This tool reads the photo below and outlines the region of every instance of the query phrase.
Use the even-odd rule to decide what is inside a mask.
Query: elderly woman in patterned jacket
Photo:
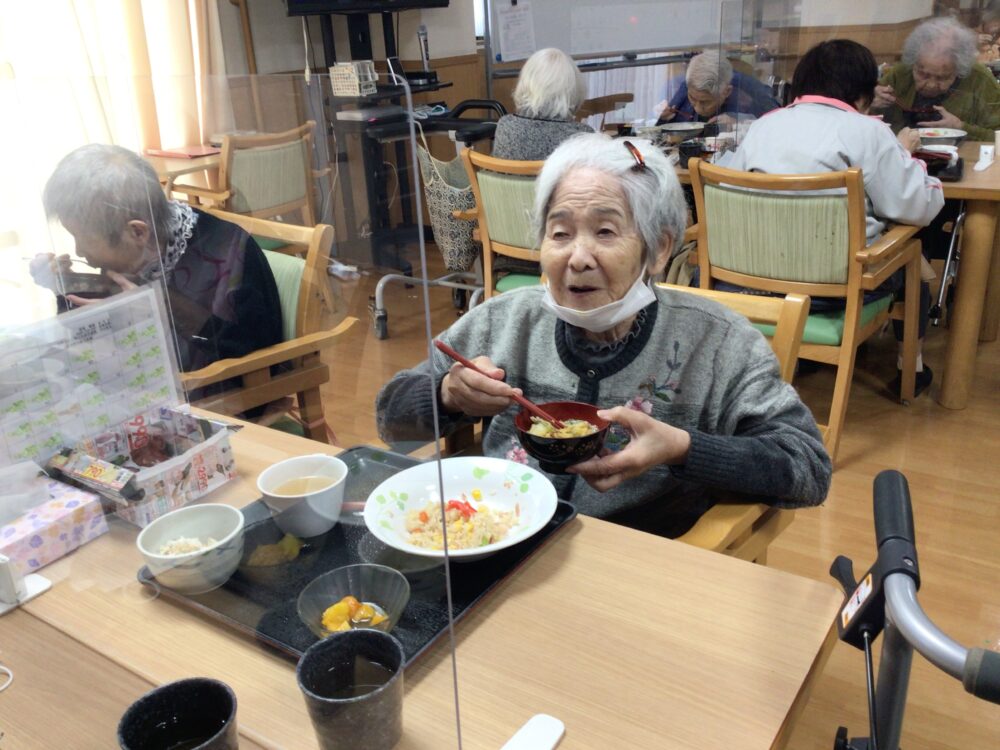
[[[517,392],[538,403],[571,399],[598,405],[601,416],[613,422],[609,453],[570,467],[569,475],[552,477],[561,497],[574,503],[581,512],[668,536],[683,534],[717,498],[735,494],[787,507],[819,504],[827,494],[832,467],[813,418],[792,387],[781,380],[776,359],[765,339],[745,319],[712,302],[651,286],[648,279],[662,271],[683,231],[687,208],[669,160],[645,140],[629,144],[594,133],[568,139],[548,159],[537,183],[535,217],[546,285],[505,293],[472,310],[440,336],[445,343],[469,357],[493,379],[452,363],[442,354],[398,374],[379,392],[377,408],[381,436],[388,441],[430,438],[483,418],[483,452],[526,462],[513,423],[519,408],[510,397]],[[436,399],[439,424],[432,418]]]
[[[150,283],[161,284],[167,297],[182,371],[196,370],[219,359],[238,357],[282,341],[282,317],[277,288],[268,264],[256,241],[239,226],[165,197],[154,169],[137,154],[119,146],[92,144],[74,150],[60,161],[44,188],[43,201],[47,215],[57,218],[74,239],[77,255],[125,289]],[[37,284],[59,291],[61,273],[69,269],[69,256],[37,255],[29,267]],[[95,301],[67,296],[76,306]]]

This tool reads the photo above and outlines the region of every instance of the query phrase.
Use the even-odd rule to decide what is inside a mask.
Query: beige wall
[[[931,15],[933,0],[899,0],[862,2],[858,0],[801,0],[801,26],[863,25],[899,23]]]

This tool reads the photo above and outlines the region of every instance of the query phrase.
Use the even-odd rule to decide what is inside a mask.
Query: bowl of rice
[[[245,519],[240,509],[222,504],[201,504],[184,507],[163,515],[144,528],[135,541],[150,571],[158,583],[183,594],[201,594],[222,586],[233,574],[239,565],[243,552]]]
[[[364,518],[367,528],[380,542],[410,555],[444,558],[446,544],[449,558],[466,561],[482,558],[527,539],[542,529],[551,519],[556,510],[557,498],[555,488],[545,475],[529,466],[504,459],[481,457],[444,458],[440,463],[444,495],[438,480],[438,464],[432,461],[405,470],[387,479],[372,491],[365,504]]]
[[[564,424],[563,429],[559,429],[523,410],[516,416],[514,424],[520,441],[526,452],[537,460],[542,471],[553,474],[565,474],[566,468],[597,455],[603,446],[611,423],[597,416],[598,407],[583,402],[563,401],[540,404],[540,408]]]

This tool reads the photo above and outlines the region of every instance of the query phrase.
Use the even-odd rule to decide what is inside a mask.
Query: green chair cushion
[[[267,426],[273,429],[301,437],[305,437],[305,431],[303,427],[300,423],[288,416],[283,416]]]
[[[537,285],[541,283],[541,276],[518,274],[508,274],[496,283],[496,290],[502,293],[511,291],[515,289]]]
[[[276,250],[287,245],[288,243],[278,239],[261,237],[262,236],[253,235],[253,239],[257,242],[258,246],[263,250]]]
[[[842,343],[845,312],[840,311],[810,314],[807,319],[802,341],[806,343],[819,345],[838,346]],[[887,295],[863,306],[861,316],[861,327],[865,326],[892,304],[893,300],[892,295]],[[775,326],[767,324],[754,324],[754,326],[766,336],[770,337],[774,335]]]
[[[282,317],[284,341],[289,341],[297,337],[296,329],[299,295],[305,263],[302,258],[275,252],[268,250],[263,250],[264,254],[276,283],[279,295]]]

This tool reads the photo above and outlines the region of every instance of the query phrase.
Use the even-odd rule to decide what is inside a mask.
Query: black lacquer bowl
[[[586,420],[598,428],[597,432],[582,437],[566,438],[548,438],[530,434],[531,422],[531,414],[524,409],[514,418],[520,442],[528,454],[538,460],[539,466],[543,471],[554,474],[564,474],[567,467],[586,460],[598,454],[604,444],[610,422],[597,416],[598,407],[582,402],[565,401],[539,404],[541,409],[560,421],[571,419]]]

